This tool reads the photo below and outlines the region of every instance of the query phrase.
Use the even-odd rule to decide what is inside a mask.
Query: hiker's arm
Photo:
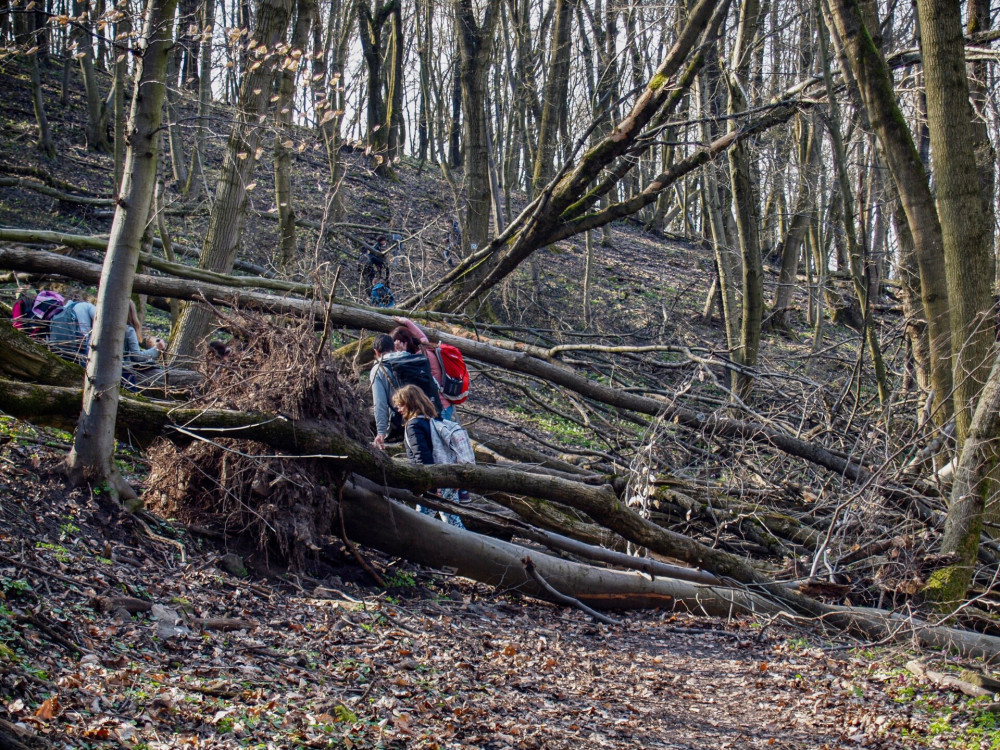
[[[401,325],[405,326],[418,340],[421,343],[429,343],[429,339],[422,329],[410,319],[405,317],[394,317],[394,320]]]
[[[78,327],[81,336],[85,341],[89,341],[93,326],[95,308],[92,304],[85,302],[80,302],[75,305],[73,310],[77,317]]]
[[[384,439],[388,435],[390,416],[388,380],[380,370],[371,375],[373,399],[373,409],[375,418],[377,434]]]
[[[157,362],[161,351],[158,347],[154,346],[147,349],[142,349],[139,344],[137,334],[135,330],[132,326],[126,326],[125,349],[128,361],[134,364],[145,364]]]

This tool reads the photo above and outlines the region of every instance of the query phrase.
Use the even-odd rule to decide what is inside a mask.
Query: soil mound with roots
[[[146,503],[163,516],[215,529],[230,538],[235,535],[271,561],[300,568],[309,554],[321,548],[337,517],[339,488],[344,480],[343,471],[322,458],[296,458],[275,454],[271,448],[253,441],[192,433],[192,442],[182,448],[163,439],[149,450],[151,468]],[[192,405],[208,408],[279,414],[298,420],[317,420],[344,436],[363,441],[366,419],[358,393],[344,380],[326,345],[316,336],[314,321],[306,320],[297,327],[279,327],[259,317],[240,312],[223,319],[234,338],[223,357],[209,347],[200,366],[205,379],[204,392]],[[283,326],[294,326],[293,321],[284,320]]]

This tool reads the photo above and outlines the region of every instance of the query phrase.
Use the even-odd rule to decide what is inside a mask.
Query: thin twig
[[[577,608],[600,622],[610,625],[621,625],[620,621],[613,619],[594,610],[577,599],[559,592],[546,581],[537,570],[531,558],[526,556],[521,562],[529,576],[537,582],[547,592],[560,603]]]

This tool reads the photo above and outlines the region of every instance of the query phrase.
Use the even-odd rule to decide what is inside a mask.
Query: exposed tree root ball
[[[342,471],[321,457],[297,458],[275,455],[272,449],[252,441],[232,439],[218,433],[192,434],[191,442],[182,448],[161,440],[148,451],[152,464],[146,503],[164,515],[237,535],[276,562],[300,567],[310,552],[319,549],[330,533],[336,517],[339,487],[343,479]],[[345,435],[360,440],[366,439],[363,429],[367,418],[357,394],[341,379],[326,346],[321,347],[312,320],[294,328],[278,327],[258,317],[242,313],[224,318],[233,338],[224,357],[208,351],[200,366],[205,377],[205,391],[194,403],[199,406],[286,415],[290,418],[318,420]]]

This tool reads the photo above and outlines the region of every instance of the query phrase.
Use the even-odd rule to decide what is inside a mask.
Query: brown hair
[[[437,417],[437,410],[429,399],[420,388],[414,385],[405,385],[395,392],[392,397],[392,402],[399,410],[406,421],[418,416],[424,416],[432,418]]]
[[[416,354],[420,352],[420,341],[409,329],[404,326],[400,326],[392,330],[390,335],[394,341],[398,341],[403,343],[407,352],[412,354]]]

